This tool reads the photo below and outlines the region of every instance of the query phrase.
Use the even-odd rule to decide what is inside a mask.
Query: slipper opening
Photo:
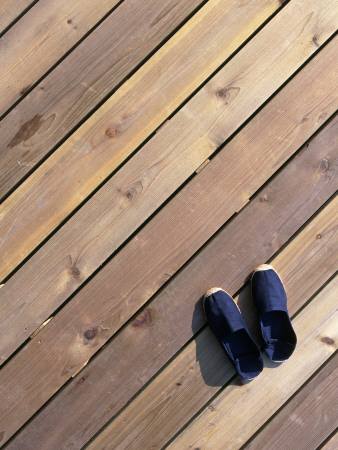
[[[260,351],[245,329],[240,329],[228,336],[226,340],[226,346],[237,365],[236,369],[241,376],[246,379],[254,378],[262,372],[263,365]]]
[[[293,352],[297,343],[297,339],[288,315],[285,311],[271,311],[262,314],[261,319],[263,337],[266,343],[267,347],[265,350],[270,359],[274,361],[283,361],[289,358]]]

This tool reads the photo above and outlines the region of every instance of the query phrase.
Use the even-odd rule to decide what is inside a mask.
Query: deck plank
[[[193,448],[217,449],[308,447],[335,448],[337,347],[335,318],[338,278],[335,269],[338,251],[338,157],[336,63],[338,11],[330,2],[307,0],[228,0],[156,0],[150,10],[142,0],[110,0],[115,4],[95,30],[90,25],[93,0],[78,1],[67,8],[64,0],[56,7],[51,0],[36,0],[12,21],[0,39],[0,53],[8,56],[22,38],[32,35],[32,42],[23,41],[19,51],[32,51],[33,58],[25,54],[29,75],[39,73],[39,64],[31,70],[30,61],[39,53],[44,65],[60,52],[50,70],[21,90],[11,107],[0,118],[0,166],[6,166],[0,181],[0,251],[9,262],[2,277],[0,260],[0,395],[0,446],[13,449],[108,448],[128,449]],[[252,383],[243,381],[236,373],[206,323],[201,302],[205,290],[216,284],[233,294],[257,343],[263,343],[248,281],[253,268],[264,261],[274,265],[287,288],[289,310],[299,339],[293,358],[279,366],[266,358],[263,374]],[[11,0],[4,0],[0,7],[0,26],[3,9],[13,10]],[[73,6],[83,19],[79,29]],[[23,60],[18,58],[17,65],[24,77]],[[27,17],[34,9],[31,31]],[[13,29],[24,32],[14,37]]]
[[[33,2],[33,0],[2,0],[0,4],[0,34],[9,26],[10,26],[12,22],[30,6]]]
[[[338,434],[337,432],[321,447],[319,448],[322,450],[336,450],[338,447]]]
[[[101,448],[137,449],[142,448],[161,448],[182,429],[187,422],[234,376],[235,371],[208,327],[169,364],[149,386],[143,391],[105,428],[89,446],[90,450]],[[281,253],[270,262],[280,275],[287,291],[289,312],[293,316],[332,274],[335,254],[338,250],[338,239],[332,239],[335,232],[333,221],[336,217],[337,202],[332,203],[311,221]],[[250,286],[246,287],[235,300],[239,305],[246,322],[256,341],[260,343],[257,321],[257,315],[252,304]],[[320,246],[318,251],[313,251],[317,246],[315,235],[319,231],[332,238],[327,242],[333,242],[334,248],[327,260],[326,247]],[[274,440],[274,445],[266,448],[279,448]],[[263,435],[268,443],[268,433]],[[319,267],[325,267],[322,271],[315,270]],[[331,425],[335,421],[332,415]],[[24,442],[23,437],[17,443]],[[190,286],[186,286],[187,294]],[[261,447],[254,448],[264,448],[260,440]],[[290,445],[282,448],[292,448]],[[26,440],[28,435],[24,433]]]
[[[173,449],[179,449],[192,447],[210,449],[238,449],[287,399],[336,351],[336,344],[330,344],[337,338],[336,315],[336,300],[338,285],[338,277],[331,281],[292,322],[298,338],[297,348],[291,358],[279,366],[275,363],[270,363],[264,355],[265,368],[254,383],[241,383],[237,376],[211,403],[174,441],[168,448]]]
[[[130,72],[200,4],[202,0],[168,0],[164,5],[162,0],[153,0],[151,9],[146,1],[134,0],[126,0],[46,77],[0,122],[0,135],[2,150],[0,154],[1,173],[0,178],[0,198],[4,197],[35,166],[50,152],[57,147],[61,140],[77,126],[95,107],[127,77]],[[48,127],[36,127],[47,118],[53,118]]]
[[[70,3],[66,0],[40,0],[1,38],[0,80],[1,78],[0,92],[1,101],[0,108],[0,115],[2,115],[17,101],[68,51],[101,19],[117,4],[119,0],[102,0],[98,2],[91,0],[74,0]]]
[[[330,63],[334,60],[327,46],[320,58],[316,58],[283,89],[183,190],[147,228],[138,238],[132,240],[118,257],[113,259],[80,294],[88,308],[92,310],[94,288],[95,296],[99,293],[100,303],[95,302],[96,320],[101,321],[100,316],[106,309],[112,294],[117,304],[122,304],[128,296],[128,306],[117,321],[110,322],[108,336],[114,332],[219,228],[311,135],[337,108],[337,99],[334,95],[335,85],[335,71],[329,72]],[[0,307],[1,327],[4,338],[0,340],[2,362],[68,298],[142,221],[147,207],[149,214],[154,206],[143,194],[129,205],[125,205],[121,216],[121,196],[116,196],[116,186],[126,193],[137,173],[140,180],[144,179],[144,160],[136,161],[132,160],[36,253],[0,290]],[[335,130],[331,129],[324,140],[331,149]],[[134,254],[142,254],[146,250],[151,253],[144,256],[147,263],[143,264],[134,258]],[[79,360],[76,366],[86,361],[88,356],[79,351]],[[145,175],[155,180],[161,168]],[[261,123],[269,125],[270,133],[262,132]],[[213,215],[214,219],[206,224],[205,215]],[[78,224],[85,224],[81,232]],[[184,223],[189,224],[184,232]]]
[[[146,190],[149,195],[156,186],[154,205],[159,207],[161,194],[165,198],[182,184],[216,148],[300,67],[336,29],[332,2],[310,0],[306,5],[299,1],[289,3],[240,52],[161,129],[133,159],[139,160],[146,153],[146,160],[152,163],[152,168],[145,176],[145,184],[153,172],[165,168],[165,172]],[[5,236],[2,246],[3,259],[0,268],[0,277],[5,277],[110,173],[120,164],[167,115],[177,101],[177,96],[167,95],[174,88],[167,78],[173,69],[176,73],[176,64],[168,68],[162,59],[167,59],[168,46],[164,46],[126,83],[123,91],[118,90],[108,102],[82,126],[5,201],[0,208],[2,219],[0,233]],[[183,35],[179,45],[180,52],[185,47],[184,40],[189,35],[189,59],[185,60],[185,70],[180,73],[187,93],[186,72],[192,70],[189,61],[197,56],[191,47],[191,36],[184,26],[177,34]],[[135,93],[132,104],[127,100],[128,88]],[[123,193],[119,193],[120,201],[127,203]],[[236,41],[244,36],[236,30]],[[156,85],[153,78],[155,72],[160,82]],[[190,26],[193,20],[201,17],[197,14],[186,25]],[[130,188],[134,191],[141,184],[132,184]],[[204,57],[200,49],[205,47],[203,43],[196,51]],[[162,69],[162,76],[158,77],[158,64]],[[160,83],[165,84],[166,89],[158,90]],[[146,90],[140,88],[146,79]],[[311,39],[315,33],[318,38],[315,42]],[[160,96],[165,103],[165,109],[159,100]],[[150,67],[152,76],[146,76]],[[170,165],[164,156],[169,155]],[[158,184],[164,179],[164,187]],[[207,22],[201,21],[204,29]],[[224,47],[224,40],[218,44]],[[257,18],[257,12],[251,20]],[[265,42],[272,42],[268,47]],[[224,29],[223,21],[220,28]],[[153,92],[160,92],[159,96]]]
[[[311,448],[318,448],[323,441],[335,430],[338,422],[338,413],[336,405],[338,404],[338,388],[337,384],[338,374],[338,354],[333,359],[328,362],[311,381],[302,388],[297,394],[264,428],[249,444],[245,446],[245,449],[267,450],[272,448],[276,450],[282,450],[286,448],[296,448],[299,450],[307,450]]]
[[[34,433],[43,433],[48,436],[48,448],[60,445],[59,429],[63,429],[64,445],[73,444],[79,448],[142,387],[180,348],[205,322],[198,307],[194,314],[196,300],[212,285],[226,285],[228,291],[234,292],[241,287],[247,275],[255,266],[271,257],[307,219],[325,199],[320,191],[329,185],[334,173],[323,172],[320,163],[324,153],[332,162],[329,147],[320,146],[311,150],[308,146],[293,163],[280,173],[250,205],[246,208],[164,289],[151,302],[80,374],[75,377],[29,425],[31,435],[27,442],[34,442]],[[94,352],[92,346],[102,345],[106,329],[111,326],[108,321],[114,322],[121,312],[115,310],[107,313],[113,295],[107,295],[106,308],[98,314],[107,321],[95,322],[95,304],[90,312],[82,309],[83,317],[88,320],[86,329],[76,322],[76,315],[71,310],[74,300],[66,306],[70,323],[67,331],[63,325],[58,333],[58,323],[65,324],[65,308],[19,353],[4,367],[0,376],[4,391],[9,397],[2,413],[5,419],[6,438],[52,395],[68,377],[68,368],[79,363],[78,354],[84,359]],[[333,250],[333,246],[327,246],[332,234],[321,231],[323,239],[317,239],[318,229],[314,233],[314,248],[311,255],[316,254],[321,247]],[[94,338],[85,340],[87,330],[94,330]],[[327,267],[331,268],[332,255],[327,252]],[[190,287],[183,302],[181,297],[187,285]],[[69,333],[76,337],[67,343]],[[23,387],[19,393],[18,384]],[[93,411],[89,416],[85,411]],[[52,338],[55,346],[51,348]],[[327,270],[323,264],[323,271]],[[193,317],[193,331],[191,327]]]

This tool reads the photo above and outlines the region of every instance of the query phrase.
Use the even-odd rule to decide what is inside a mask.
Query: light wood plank
[[[319,448],[322,450],[336,450],[338,447],[338,433],[335,433],[327,443],[326,443],[321,447]]]
[[[185,70],[181,70],[181,80],[175,79],[175,85],[183,83],[185,87],[180,93],[188,93],[191,87],[186,84],[186,73],[190,78],[191,61],[196,59],[195,52],[191,51],[192,37],[197,31],[203,37],[211,27],[214,34],[216,17],[213,10],[210,22],[198,14],[176,33],[177,37],[162,48],[132,77],[124,85],[124,89],[118,91],[6,200],[0,208],[0,235],[4,236],[1,249],[0,277],[5,277],[110,173],[119,165],[168,114],[177,103],[177,97],[166,94],[173,89],[171,74],[176,72],[176,64],[167,65],[171,54],[189,48],[188,56],[184,54]],[[302,0],[290,3],[252,40],[159,131],[133,159],[144,167],[142,178],[130,179],[133,174],[129,169],[127,197],[119,189],[114,178],[105,188],[124,208],[133,203],[133,193],[139,196],[142,187],[142,197],[151,200],[152,212],[199,167],[201,163],[286,80],[337,28],[333,4],[324,0],[310,0],[304,5]],[[208,71],[204,56],[207,48],[202,38],[198,47],[199,60],[198,71],[204,77]],[[251,22],[257,20],[257,2],[248,3],[254,10],[251,15],[242,16],[242,9],[237,10],[237,15]],[[236,40],[243,38],[236,22]],[[224,48],[226,40],[223,35],[220,45]],[[268,7],[265,2],[260,2],[264,11]],[[312,39],[315,33],[318,38],[315,45]],[[224,31],[223,20],[217,25]],[[187,32],[191,26],[194,34]],[[144,207],[143,220],[147,217]],[[154,74],[159,81],[154,83]],[[165,104],[159,102],[159,96]]]
[[[21,13],[33,3],[33,0],[2,0],[0,3],[0,33],[2,33]]]
[[[176,198],[140,236],[132,240],[119,256],[114,258],[92,281],[96,296],[92,296],[91,284],[81,291],[86,305],[90,305],[98,294],[104,311],[112,296],[116,299],[116,304],[123,304],[128,297],[128,308],[124,308],[120,318],[109,326],[109,333],[113,333],[212,235],[292,154],[336,109],[337,101],[334,91],[336,87],[335,71],[329,72],[330,63],[334,60],[328,46],[319,60],[315,59],[308,65],[306,70],[297,75],[277,97],[220,152]],[[134,167],[132,159],[120,173],[120,181],[116,184],[118,178],[95,196],[0,289],[0,315],[2,339],[0,341],[2,362],[77,288],[142,221],[146,208],[151,212],[154,207],[151,199],[143,198],[147,191],[141,192],[130,202],[123,194],[128,192],[136,176],[147,186],[148,182],[143,175],[144,167],[141,159]],[[332,150],[335,133],[333,129],[325,138],[326,145]],[[152,174],[146,170],[146,174],[155,181],[161,173],[161,167]],[[142,254],[146,250],[151,254],[144,255],[146,263],[141,263],[143,256],[135,261],[134,254]],[[262,133],[261,122],[269,126],[270,133]],[[331,177],[328,188],[336,189],[336,180]],[[206,222],[205,215],[212,215],[214,220]],[[95,302],[95,310],[99,315],[100,307]],[[79,224],[87,225],[80,233]],[[117,185],[121,192],[115,198]]]
[[[119,0],[102,0],[98,2],[91,0],[74,0],[70,2],[66,0],[39,0],[0,40],[0,77],[1,81],[0,88],[0,115],[4,114],[8,108],[30,89],[33,84],[49,69],[106,14],[117,4]]]
[[[221,284],[234,293],[243,283],[247,275],[255,266],[269,258],[283,245],[314,211],[315,201],[325,201],[321,193],[329,184],[327,174],[320,169],[321,156],[325,153],[332,162],[329,147],[320,146],[312,149],[310,145],[287,171],[283,170],[250,205],[246,208],[163,290],[152,301],[79,375],[31,422],[29,428],[31,435],[27,441],[33,442],[35,432],[41,439],[41,432],[48,436],[48,448],[60,445],[60,434],[58,430],[62,429],[63,445],[81,446],[145,384],[205,322],[199,303],[195,307],[195,303],[210,286]],[[69,377],[72,371],[76,372],[105,341],[131,300],[131,294],[120,304],[115,305],[116,291],[106,289],[108,294],[99,310],[98,294],[94,292],[92,298],[96,300],[89,309],[83,301],[74,298],[33,340],[4,367],[0,375],[2,385],[9,398],[3,407],[2,414],[5,418],[6,437],[49,398]],[[323,274],[329,268],[334,248],[331,244],[334,229],[327,232],[320,230],[323,237],[317,240],[318,228],[313,233],[313,246],[310,256],[330,248],[326,255],[328,266],[322,265]],[[150,259],[145,247],[140,250]],[[310,245],[307,239],[306,248]]]
[[[220,389],[224,385],[234,376],[235,371],[208,327],[161,372],[159,376],[106,427],[90,445],[89,449],[117,448],[121,449],[162,448]],[[334,267],[335,255],[338,251],[338,239],[333,238],[337,225],[336,210],[338,202],[333,202],[320,213],[271,263],[282,277],[288,296],[288,309],[293,316],[316,291],[321,284],[332,275],[332,267]],[[235,298],[247,323],[258,343],[259,334],[256,313],[252,304],[250,287],[248,286]],[[334,244],[334,249],[327,255],[325,246],[320,246],[319,251],[316,240],[316,230],[332,237],[327,241]],[[24,432],[16,444],[22,443],[29,435]],[[278,449],[278,445],[265,448]],[[318,272],[317,267],[326,267]],[[186,285],[187,296],[190,286]],[[282,448],[291,448],[290,445]]]
[[[338,412],[337,408],[338,400],[338,387],[337,383],[338,375],[338,355],[336,355],[327,365],[323,367],[317,375],[306,385],[297,394],[248,445],[244,446],[247,449],[268,450],[272,448],[276,450],[283,450],[287,448],[296,448],[299,450],[308,450],[312,448],[318,448],[323,441],[335,430],[338,422]]]
[[[324,288],[296,318],[293,322],[298,339],[298,345],[291,358],[279,366],[269,363],[264,355],[265,367],[262,373],[253,383],[244,383],[239,387],[240,382],[237,377],[229,386],[214,399],[209,407],[204,410],[178,437],[168,448],[172,449],[193,448],[214,449],[237,449],[295,392],[328,358],[337,349],[334,340],[338,338],[336,323],[337,317],[336,304],[338,284],[337,276],[328,286]]]
[[[153,0],[149,9],[149,2],[137,0],[126,0],[97,28],[22,101],[1,121],[0,128],[1,151],[0,156],[0,198],[6,194],[49,152],[110,92],[170,33],[200,4],[201,0],[167,0],[164,5],[163,0]],[[43,126],[47,121],[47,126]]]

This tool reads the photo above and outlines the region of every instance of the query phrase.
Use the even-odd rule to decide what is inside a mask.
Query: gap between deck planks
[[[252,383],[244,383],[242,387],[237,377],[211,403],[174,441],[168,448],[173,449],[180,449],[193,447],[217,450],[230,449],[238,449],[320,366],[337,350],[334,341],[338,336],[335,324],[336,314],[336,297],[338,286],[338,277],[334,278],[306,307],[293,321],[293,325],[298,338],[297,348],[291,358],[279,366],[275,363],[271,363],[264,355],[265,368],[260,376]]]
[[[333,58],[329,47],[324,49],[320,59],[316,58],[283,89],[214,159],[206,168],[195,177],[175,200],[165,207],[166,212],[160,215],[138,241],[136,237],[116,259],[111,262],[94,278],[93,285],[109,287],[114,279],[110,274],[117,269],[120,286],[113,294],[110,287],[108,293],[116,298],[118,304],[128,297],[129,307],[116,323],[111,323],[109,333],[116,331],[130,315],[159,288],[232,214],[239,210],[241,206],[292,154],[337,108],[337,99],[332,100],[335,87],[335,74],[329,72],[329,65]],[[115,249],[118,230],[125,234],[137,219],[132,208],[116,221],[113,228],[104,215],[115,213],[109,189],[103,197],[97,194],[22,267],[0,290],[0,304],[1,332],[4,338],[0,340],[2,362],[73,292],[85,281],[83,260],[91,272]],[[149,247],[150,241],[156,257],[153,264],[148,261],[141,270],[141,261],[135,261],[134,254]],[[173,224],[172,217],[178,215],[189,225],[189,235],[182,232],[181,222]],[[215,215],[213,221],[206,226],[205,214]],[[261,133],[262,120],[270,129],[270,133]],[[101,292],[102,307],[109,299],[106,292]],[[86,361],[81,358],[72,370],[77,370]],[[130,171],[127,164],[120,184]],[[79,232],[78,223],[84,223],[83,234]],[[93,302],[92,294],[88,294],[87,306]],[[136,285],[130,288],[130,273]],[[156,248],[160,244],[161,264]],[[154,245],[154,236],[158,236],[158,244]],[[96,235],[100,237],[101,245],[97,243]],[[102,336],[96,339],[99,347]],[[88,287],[80,295],[92,290]],[[118,216],[120,204],[115,207]],[[95,305],[97,313],[101,310]],[[227,200],[223,199],[227,191]]]
[[[66,0],[39,0],[26,14],[3,35],[0,41],[1,51],[0,80],[1,78],[0,91],[1,102],[0,107],[0,117],[17,101],[67,52],[98,22],[118,4],[119,0],[102,0],[98,2],[94,0],[74,0],[70,2]]]
[[[87,295],[86,305],[93,303],[91,285],[95,287],[94,292],[98,293],[105,312],[105,304],[109,307],[111,294],[121,304],[128,298],[129,307],[116,323],[110,323],[109,335],[114,332],[191,256],[243,203],[244,195],[248,198],[265,182],[320,125],[324,117],[328,117],[336,108],[331,92],[335,87],[334,76],[327,79],[329,62],[333,60],[328,52],[328,59],[314,60],[283,89],[214,159],[174,200],[168,204],[163,212],[149,224],[146,231],[131,241],[125,250],[105,267],[79,295]],[[0,340],[1,356],[3,360],[47,318],[42,315],[53,312],[83,281],[82,268],[78,258],[74,258],[75,269],[69,255],[76,255],[78,248],[89,248],[89,242],[94,250],[98,250],[91,241],[90,228],[95,228],[95,233],[106,234],[107,244],[113,239],[115,231],[108,228],[100,231],[97,211],[91,215],[88,204],[76,215],[24,266],[0,289],[1,307],[1,328],[4,338]],[[142,266],[142,258],[136,262],[133,255],[149,249],[149,244],[154,249],[154,264],[149,261]],[[72,370],[77,370],[88,358],[80,352],[78,362]],[[77,223],[86,223],[85,235],[80,236]],[[182,222],[189,223],[189,235],[182,233]],[[261,133],[262,120],[270,129],[271,133]],[[214,215],[213,221],[206,226],[205,214]],[[113,287],[116,279],[110,275],[117,270],[119,287]],[[181,216],[181,222],[173,224],[171,217]],[[99,348],[103,336],[97,336],[95,348]],[[101,310],[95,301],[96,314],[101,314]],[[88,251],[87,261],[95,255]],[[134,287],[130,287],[130,277],[135,281]],[[120,222],[120,228],[126,228],[127,224]],[[98,203],[107,204],[101,198]],[[104,286],[107,292],[103,291],[99,286]],[[97,315],[93,322],[101,319]],[[322,78],[317,77],[319,73],[323,73]],[[87,217],[93,217],[93,224]],[[223,199],[227,191],[227,201]]]
[[[33,442],[34,434],[41,432],[48,437],[49,448],[60,445],[60,434],[56,431],[63,428],[64,444],[82,445],[139,390],[192,335],[191,317],[195,333],[204,323],[204,319],[199,313],[193,314],[195,301],[212,285],[218,285],[222,279],[226,281],[229,292],[234,292],[242,285],[246,276],[255,266],[271,257],[316,210],[334,191],[334,170],[329,172],[321,165],[324,153],[332,163],[329,146],[325,139],[317,145],[308,147],[290,164],[215,238],[211,241],[195,259],[168,284],[134,320],[125,327],[103,351],[30,422],[29,427],[31,434],[27,441]],[[58,331],[57,318],[61,325],[65,320],[65,308],[17,355],[2,369],[1,382],[10,398],[1,414],[6,417],[6,426],[5,440],[16,429],[54,392],[58,382],[55,376],[67,377],[68,364],[73,364],[80,350],[92,351],[92,341],[97,340],[101,346],[107,324],[101,321],[97,327],[83,328],[75,322],[79,312],[70,311],[73,306],[72,302],[68,305],[69,331],[63,327]],[[326,247],[331,235],[324,230],[314,230],[314,245],[318,249]],[[82,314],[87,319],[95,314],[94,308],[84,311],[82,302]],[[69,335],[81,328],[81,332],[72,343],[67,341]],[[325,256],[329,269],[332,255],[327,252]],[[17,390],[17,383],[24,385],[25,392]],[[183,303],[181,295],[185,290],[187,295]],[[328,267],[324,264],[320,267],[325,272]],[[107,319],[107,310],[100,312]],[[323,235],[321,239],[316,238],[319,232]],[[107,307],[112,297],[108,295]],[[88,330],[89,339],[84,339]],[[54,339],[55,348],[50,347]],[[91,415],[85,414],[88,410],[92,411]],[[307,288],[313,287],[309,281]],[[73,354],[64,351],[68,348]],[[53,424],[51,430],[48,424]]]
[[[235,371],[208,327],[206,328],[150,383],[97,437],[90,445],[89,449],[102,448],[136,449],[143,448],[162,448],[200,409],[204,407],[222,387],[231,380]],[[294,315],[332,274],[332,268],[327,262],[325,245],[317,246],[316,235],[319,230],[326,236],[327,242],[334,243],[334,248],[338,252],[337,231],[337,220],[334,208],[338,205],[337,201],[329,204],[270,262],[281,276],[288,295],[288,307],[291,315]],[[252,303],[250,286],[246,286],[235,299],[256,341],[261,343],[257,314]],[[329,261],[333,263],[334,249],[330,254]],[[26,434],[17,444],[28,438]],[[324,267],[320,272],[316,270],[318,266]],[[201,303],[196,306],[201,309]],[[275,449],[276,445],[269,447]],[[190,286],[187,286],[188,294]]]
[[[338,446],[338,432],[336,432],[321,448],[320,446],[320,450],[337,450]]]
[[[122,82],[149,53],[179,25],[201,4],[201,0],[167,0],[164,5],[162,0],[153,0],[150,9],[148,2],[137,0],[126,0],[47,76],[40,82],[38,86],[0,122],[0,135],[2,150],[0,154],[0,199],[6,195],[20,180],[70,133],[106,96]]]
[[[198,166],[211,154],[293,74],[336,30],[337,26],[331,2],[310,0],[305,5],[299,1],[289,3],[215,76],[132,158],[135,162],[141,159],[143,167],[147,168],[141,179],[132,179],[126,191],[115,185],[114,176],[104,190],[126,210],[135,203],[135,195],[139,196],[141,188],[143,198],[150,198],[154,210],[195,171]],[[185,31],[200,19],[198,12],[190,21],[175,34],[177,40],[170,40],[136,73],[83,125],[4,202],[0,208],[1,219],[0,232],[5,237],[1,248],[3,257],[0,269],[0,277],[5,277],[69,214],[132,152],[177,105],[178,96],[170,96],[173,86],[167,77],[177,65],[165,66],[169,59],[168,48],[191,48],[191,35]],[[196,60],[195,52],[190,52],[185,57],[185,67],[181,72],[182,80],[175,79],[175,85],[184,84],[185,97],[189,90],[184,75],[191,70],[191,57]],[[161,68],[158,84],[154,83],[151,74],[158,73],[159,64]],[[205,37],[206,31],[200,30],[197,22],[194,29]],[[136,101],[128,95],[137,88]],[[152,178],[160,169],[163,173],[153,182]],[[146,83],[146,91],[142,87],[150,76],[151,84]],[[315,42],[311,39],[315,33],[318,38]],[[189,46],[185,41],[189,35]],[[265,47],[267,41],[273,43]],[[224,22],[220,26],[224,30]]]
[[[34,0],[2,0],[0,4],[0,35],[24,12],[33,2],[34,4]]]
[[[143,212],[147,207],[150,215],[155,209],[152,196],[148,199],[145,194],[131,202],[125,197],[119,195],[115,202],[112,201],[112,190],[116,190],[114,182],[120,178],[120,191],[135,196],[137,187],[131,190],[133,176],[139,172],[138,179],[148,184],[144,174],[144,160],[138,161],[133,158],[115,178],[102,189],[74,216],[0,289],[2,326],[3,334],[6,329],[6,339],[1,339],[1,355],[2,361],[57,308],[123,241],[144,219]],[[335,87],[335,71],[329,69],[333,59],[335,41],[331,41],[316,58],[309,63],[306,70],[297,75],[277,97],[263,111],[248,129],[248,136],[244,133],[227,146],[227,154],[233,155],[225,158],[225,167],[228,182],[223,188],[231,190],[233,180],[228,178],[233,170],[236,177],[245,174],[245,182],[250,179],[251,187],[239,185],[243,191],[234,193],[228,203],[229,215],[221,217],[223,221],[239,210],[241,206],[265,180],[262,169],[271,163],[264,149],[264,160],[253,158],[247,153],[248,166],[237,160],[238,151],[234,146],[238,145],[244,159],[243,146],[249,152],[248,144],[257,141],[258,148],[264,148],[262,138],[255,130],[263,116],[276,131],[263,137],[266,142],[266,149],[272,147],[271,154],[274,171],[292,154],[290,147],[295,146],[293,151],[305,141],[336,108],[336,96],[332,101],[332,91]],[[197,222],[197,205],[187,210],[196,223],[196,231],[201,228],[201,222]],[[280,131],[280,120],[282,120],[286,131],[285,137],[289,145],[285,145],[284,138]],[[202,181],[211,170],[211,163],[197,176],[202,176]],[[159,276],[160,284],[172,273],[172,269]],[[224,203],[216,184],[213,195]],[[285,114],[292,103],[295,115],[290,121],[291,113]],[[85,223],[86,227],[81,234],[77,223]],[[200,218],[204,224],[204,211],[199,210]],[[261,178],[257,176],[254,167],[260,168]],[[156,179],[161,167],[151,176]],[[175,260],[173,264],[174,270],[180,266]],[[198,196],[200,187],[195,183]],[[320,79],[317,74],[325,72]],[[186,209],[185,200],[182,209]],[[16,330],[13,334],[13,322]],[[122,216],[120,207],[124,208]],[[146,171],[147,177],[152,174]],[[228,172],[228,164],[232,169]],[[304,85],[310,86],[304,90]],[[214,206],[208,205],[209,210]]]
[[[338,388],[337,384],[338,374],[338,353],[326,364],[323,366],[313,379],[308,382],[272,419],[244,448],[249,450],[283,450],[287,448],[295,448],[298,450],[307,450],[313,448],[318,448],[335,429],[338,422],[338,413],[336,405],[338,404]]]

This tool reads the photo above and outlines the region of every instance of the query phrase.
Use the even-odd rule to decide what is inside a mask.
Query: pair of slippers
[[[277,362],[282,362],[288,359],[296,347],[297,339],[287,309],[287,297],[282,281],[271,265],[263,264],[255,269],[251,279],[252,297],[258,312],[265,351],[270,360]],[[206,293],[204,299],[204,310],[209,326],[222,346],[238,374],[245,379],[252,379],[258,376],[263,370],[263,361],[260,349],[254,341],[238,308],[232,297],[220,288],[213,288]]]

